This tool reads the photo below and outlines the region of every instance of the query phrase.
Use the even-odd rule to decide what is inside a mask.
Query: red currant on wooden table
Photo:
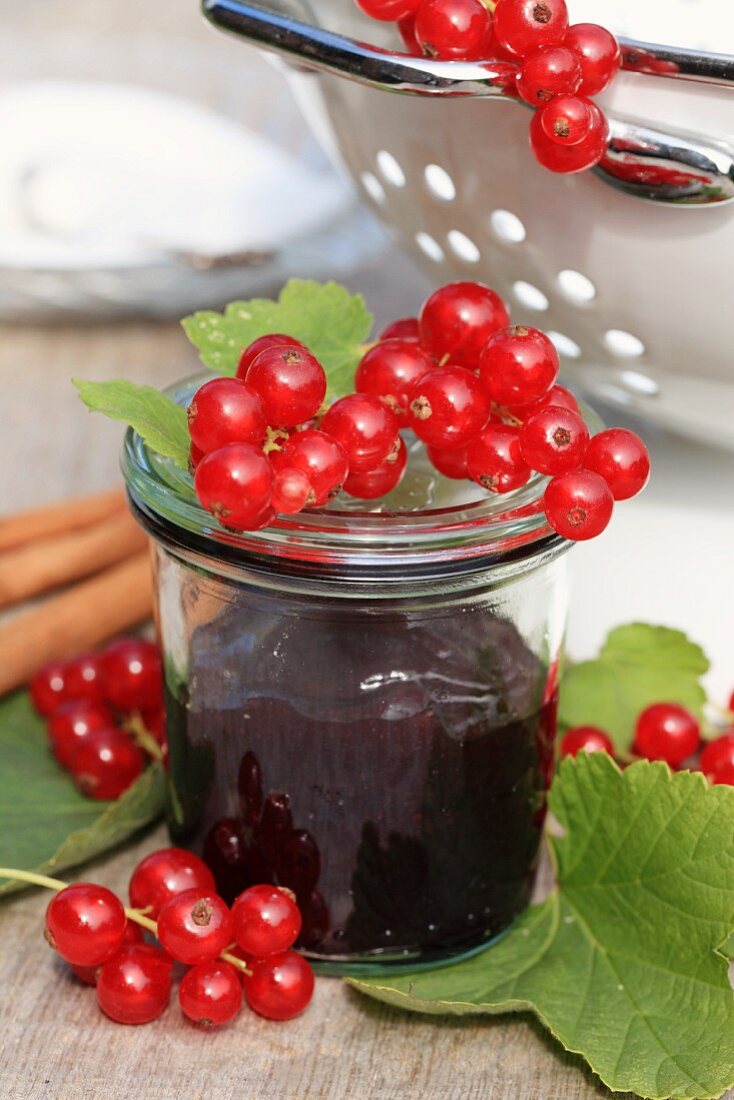
[[[476,370],[481,352],[491,336],[509,324],[509,315],[505,304],[497,293],[484,284],[473,282],[456,282],[440,288],[427,299],[422,308],[419,319],[420,336],[423,344],[439,363],[449,359],[452,363]]]
[[[194,479],[197,496],[203,507],[212,513],[222,526],[237,530],[257,529],[263,525],[264,514],[270,505],[273,489],[273,471],[270,463],[258,448],[248,443],[232,443],[206,455],[197,468]]]
[[[568,730],[562,739],[560,747],[560,755],[564,757],[568,756],[575,757],[580,751],[591,752],[604,752],[614,756],[614,745],[609,736],[602,730],[596,727],[588,726],[582,726]]]
[[[625,429],[616,428],[603,431],[592,438],[584,459],[584,467],[602,476],[609,486],[616,501],[629,499],[640,493],[649,480],[650,470],[650,458],[644,443],[636,434]]]
[[[581,62],[577,55],[565,46],[547,46],[541,48],[528,56],[517,76],[517,88],[520,95],[525,101],[536,107],[541,106],[559,95],[574,95],[580,88],[583,77]]]
[[[103,651],[102,660],[106,699],[119,711],[146,710],[159,706],[162,698],[162,663],[159,649],[154,643],[138,638],[128,638],[112,643]]]
[[[636,753],[650,760],[662,760],[674,768],[678,767],[698,749],[701,740],[699,724],[695,717],[682,706],[672,703],[659,703],[646,708],[637,719],[634,745]]]
[[[59,662],[55,662],[46,665],[33,675],[29,684],[29,693],[34,707],[39,714],[45,717],[49,717],[63,704],[73,699],[66,687],[66,672],[67,666]]]
[[[486,344],[479,360],[479,376],[489,398],[500,406],[521,406],[537,400],[545,395],[555,383],[559,368],[558,352],[549,338],[539,330],[525,326],[515,326],[505,328],[494,334]]]
[[[235,901],[232,908],[232,916],[235,941],[246,954],[259,958],[285,951],[293,945],[300,934],[302,922],[300,911],[291,895],[278,887],[263,885],[249,887]]]
[[[72,758],[70,768],[75,783],[86,797],[102,800],[117,799],[142,773],[145,761],[141,750],[125,732],[115,728],[109,728],[92,732],[82,739]]]
[[[114,728],[114,715],[104,703],[80,700],[62,704],[51,717],[48,724],[48,731],[51,747],[55,757],[62,766],[67,768],[71,766],[75,753],[83,741],[91,734],[102,730]]]
[[[346,493],[358,499],[369,500],[380,498],[395,489],[402,479],[406,470],[408,457],[407,450],[404,441],[400,437],[397,450],[392,453],[377,466],[365,472],[350,473],[346,479],[343,488]]]
[[[171,898],[162,906],[158,918],[158,938],[163,948],[173,959],[191,965],[215,959],[233,940],[233,924],[231,912],[221,897],[212,892],[191,889]]]
[[[445,448],[465,445],[482,429],[489,419],[491,412],[490,400],[476,375],[464,367],[448,365],[435,368],[422,376],[410,389],[407,418],[408,422],[420,439],[430,445]]]
[[[172,960],[162,951],[155,947],[145,944],[126,945],[99,969],[96,986],[98,1004],[104,1013],[116,1022],[133,1025],[147,1023],[159,1017],[167,1007],[170,997]]]
[[[84,966],[76,964],[70,964],[70,968],[77,979],[89,986],[96,986],[100,968],[100,964],[96,965]],[[123,945],[136,944],[141,944],[145,942],[142,929],[140,925],[128,919],[125,929],[123,941]]]
[[[316,429],[308,429],[292,436],[286,443],[281,452],[272,452],[271,461],[276,474],[284,469],[296,469],[305,474],[309,480],[315,499],[308,502],[309,506],[325,503],[340,491],[347,476],[349,467],[345,453],[340,444],[330,435]]]
[[[316,497],[308,477],[304,472],[291,465],[274,471],[272,506],[276,514],[296,514],[315,501]]]
[[[707,744],[702,751],[700,759],[700,768],[711,784],[724,784],[734,786],[734,732],[730,732]]]
[[[614,504],[612,493],[603,478],[588,471],[579,470],[553,478],[547,486],[544,497],[544,505],[548,522],[559,535],[574,541],[584,541],[598,536],[607,526],[612,516]]]
[[[494,31],[498,42],[517,56],[525,58],[532,52],[542,46],[553,46],[562,44],[568,29],[568,15],[565,0],[498,0],[494,13]]]
[[[336,440],[343,450],[351,472],[364,472],[378,465],[392,452],[396,452],[399,424],[393,412],[378,398],[363,393],[355,393],[337,400],[329,409],[321,421],[321,431]]]
[[[408,406],[408,393],[415,381],[435,367],[435,362],[430,354],[415,340],[388,339],[377,344],[366,352],[357,369],[355,377],[355,387],[357,391],[380,399],[400,417],[406,414]]]
[[[198,449],[206,454],[232,443],[248,443],[259,445],[266,436],[267,422],[261,399],[253,389],[237,378],[215,378],[200,386],[188,407],[188,422],[191,439]]]
[[[207,1028],[224,1025],[236,1017],[241,1009],[243,997],[241,980],[238,973],[233,966],[222,960],[216,960],[196,965],[189,970],[182,979],[179,989],[179,1003],[185,1016],[200,1026]]]
[[[589,432],[585,422],[578,413],[559,407],[548,406],[537,411],[525,421],[520,432],[521,454],[532,469],[544,474],[553,476],[570,472],[582,466],[589,442]]]
[[[531,470],[522,456],[519,431],[511,426],[493,423],[486,428],[467,445],[467,459],[470,476],[485,489],[494,493],[506,493],[517,489],[526,484],[531,475]]]
[[[596,24],[583,23],[570,26],[565,38],[565,45],[576,53],[580,61],[582,70],[582,83],[580,89],[586,96],[593,96],[604,90],[616,75],[620,68],[621,54],[620,47],[616,37],[603,27]]]
[[[286,334],[274,333],[261,336],[254,341],[241,353],[236,373],[236,377],[244,382],[250,367],[262,352],[280,346],[295,347],[307,350],[301,342]]]
[[[172,898],[189,890],[195,890],[205,893],[216,893],[216,886],[212,872],[202,859],[185,849],[171,847],[158,850],[143,859],[134,870],[129,883],[130,905],[137,909],[145,910],[152,919],[156,920],[163,905]]]
[[[493,40],[492,19],[488,9],[482,0],[421,0],[416,12],[414,28],[415,36],[423,54],[428,57],[449,60],[487,59],[491,57]]]
[[[259,959],[253,959],[250,964],[251,973],[243,978],[245,997],[250,1007],[260,1015],[273,1020],[288,1020],[300,1014],[306,1007],[312,998],[314,986],[314,974],[307,961],[300,955],[291,950]]]
[[[378,337],[378,341],[384,341],[392,339],[417,342],[420,340],[419,326],[417,317],[408,317],[399,319],[386,326],[380,333]]]
[[[325,371],[316,358],[305,348],[291,345],[272,347],[261,352],[250,365],[246,377],[246,385],[259,396],[268,424],[280,428],[293,428],[315,416],[324,401],[327,385]]]
[[[45,920],[45,939],[69,963],[84,966],[97,966],[111,958],[118,952],[124,941],[127,918],[122,904],[114,894],[104,887],[89,883],[76,883],[62,890],[52,898],[47,908]]]

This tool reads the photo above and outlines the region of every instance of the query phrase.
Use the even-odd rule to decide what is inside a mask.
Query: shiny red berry
[[[283,1021],[297,1016],[306,1008],[312,997],[314,988],[314,975],[309,963],[300,955],[292,951],[287,951],[280,954],[272,955],[262,959],[253,959],[250,964],[251,974],[245,976],[243,980],[245,997],[250,1007],[258,1014],[272,1020]]]
[[[164,950],[174,959],[190,966],[214,959],[233,941],[233,925],[231,912],[221,897],[210,891],[192,889],[169,899],[161,908],[158,919],[158,938]]]
[[[573,145],[564,145],[548,137],[543,126],[542,111],[536,112],[530,124],[530,143],[535,157],[542,166],[552,171],[562,174],[572,174],[590,169],[600,162],[607,150],[609,139],[609,126],[606,118],[597,105],[589,101],[593,120],[588,135],[581,141]]]
[[[510,492],[524,486],[531,476],[531,470],[523,458],[520,446],[520,438],[518,429],[502,424],[492,423],[467,445],[467,457],[469,473],[472,479],[488,491],[499,494]]]
[[[478,367],[480,354],[490,337],[509,323],[509,315],[505,304],[495,291],[481,283],[457,282],[441,287],[428,298],[422,308],[419,320],[421,341],[440,364],[450,358],[451,363],[474,370]]]
[[[615,500],[624,500],[632,498],[642,491],[649,479],[650,471],[650,458],[644,443],[635,433],[625,429],[617,428],[603,431],[592,438],[584,459],[584,467],[600,475],[607,482]]]
[[[544,496],[544,506],[549,524],[558,534],[572,541],[583,541],[596,537],[604,531],[611,519],[614,503],[612,495],[605,481],[597,475],[585,470],[579,470],[553,478],[547,487]]]
[[[321,422],[321,431],[335,439],[343,449],[351,472],[364,472],[380,464],[396,447],[399,425],[394,413],[378,398],[362,393],[355,393],[337,400],[329,409]]]
[[[96,986],[100,968],[100,964],[86,966],[75,964],[70,964],[70,968],[77,979],[89,986]],[[123,940],[123,945],[145,943],[141,926],[128,919]]]
[[[589,444],[589,432],[585,422],[579,414],[560,407],[548,406],[537,411],[525,421],[520,432],[521,451],[525,460],[531,468],[546,475],[554,476],[570,472],[581,467]]]
[[[204,508],[213,514],[222,526],[236,530],[255,530],[263,526],[263,515],[270,506],[273,492],[273,473],[271,464],[257,447],[246,443],[233,443],[207,454],[196,470],[194,481],[197,497]]]
[[[364,355],[355,373],[355,387],[357,391],[381,399],[399,417],[406,415],[408,404],[408,394],[413,384],[423,375],[435,367],[435,362],[431,356],[417,341],[390,339],[377,344]]]
[[[285,346],[296,347],[307,350],[301,342],[289,335],[277,333],[263,335],[256,339],[241,353],[236,373],[237,378],[244,381],[250,367],[261,353],[272,348]]]
[[[419,438],[429,445],[441,448],[463,446],[479,432],[488,421],[491,413],[490,400],[476,375],[463,367],[449,365],[435,368],[421,377],[410,390],[407,420]]]
[[[145,765],[145,759],[140,749],[125,732],[119,729],[109,728],[89,733],[78,746],[71,761],[70,770],[75,783],[82,793],[91,798],[102,800],[116,799],[127,790],[141,774]]]
[[[67,663],[65,674],[65,684],[70,699],[102,702],[105,697],[105,686],[101,653],[86,653]]]
[[[537,329],[525,326],[513,326],[501,330],[493,335],[484,348],[479,363],[479,376],[489,398],[500,406],[519,406],[541,399],[554,384],[559,370],[559,357],[554,345],[546,335]]]
[[[66,687],[66,671],[68,666],[60,662],[55,662],[46,665],[33,675],[29,683],[29,693],[35,710],[44,717],[50,717],[59,706],[73,699]]]
[[[559,95],[540,109],[540,124],[546,136],[552,141],[563,146],[574,146],[588,139],[594,126],[596,115],[592,101],[580,95]]]
[[[426,446],[426,453],[429,460],[436,470],[444,476],[456,480],[463,480],[470,477],[468,468],[467,447],[445,448]]]
[[[599,728],[590,726],[583,726],[568,730],[562,739],[560,747],[560,755],[564,757],[569,756],[574,757],[581,751],[592,753],[597,752],[604,752],[614,756],[614,744],[607,734]]]
[[[373,19],[384,21],[397,21],[412,15],[418,5],[418,0],[357,0],[358,6]]]
[[[327,383],[324,368],[308,350],[295,346],[281,346],[270,348],[260,353],[249,368],[246,377],[247,386],[259,396],[268,424],[281,428],[293,428],[313,418],[322,406],[326,392]]]
[[[285,444],[282,451],[273,453],[271,457],[272,466],[276,474],[285,469],[296,469],[305,474],[309,480],[314,494],[314,501],[308,500],[309,507],[323,504],[336,496],[343,486],[349,469],[345,453],[341,446],[332,436],[315,429],[307,429],[292,436]]]
[[[48,733],[52,750],[59,763],[66,768],[70,767],[77,749],[88,736],[101,730],[114,728],[114,717],[110,709],[103,703],[80,700],[62,704],[48,721]]]
[[[494,30],[498,42],[517,56],[526,57],[532,52],[541,47],[559,45],[563,43],[568,27],[568,15],[565,0],[498,0],[494,13]]]
[[[675,703],[659,703],[646,708],[637,719],[634,746],[636,752],[650,760],[662,760],[674,768],[678,767],[698,749],[701,740],[700,729],[697,719],[685,708]]]
[[[106,697],[109,703],[119,711],[146,710],[159,706],[162,700],[162,663],[159,649],[154,643],[138,638],[128,638],[112,643],[103,651],[102,660]]]
[[[47,908],[45,920],[45,939],[66,961],[75,965],[96,966],[107,961],[120,949],[124,941],[127,920],[122,903],[110,890],[92,883],[77,883],[63,889],[52,898]]]
[[[397,340],[418,342],[420,338],[419,326],[417,317],[409,317],[396,320],[385,327],[380,333],[378,337],[378,341]]]
[[[296,514],[315,502],[316,498],[308,476],[302,471],[294,467],[287,466],[275,471],[273,485],[272,507],[276,513],[289,515]]]
[[[233,966],[221,959],[195,965],[185,975],[179,988],[179,1002],[184,1015],[201,1027],[207,1028],[224,1025],[236,1017],[240,1011],[243,999],[242,984],[238,973]]]
[[[233,902],[232,913],[235,941],[246,954],[259,958],[285,951],[294,944],[300,934],[302,921],[298,907],[290,895],[277,887],[268,885],[259,885],[248,888]]]
[[[237,443],[247,443],[259,446],[265,438],[268,422],[259,396],[251,387],[238,379],[222,377],[207,382],[198,389],[188,407],[187,415],[191,440],[201,451],[207,454],[227,445]]]
[[[377,466],[370,470],[361,473],[357,472],[349,474],[344,484],[344,491],[351,496],[363,500],[371,500],[379,498],[393,491],[401,481],[405,473],[408,458],[406,445],[399,436],[396,450],[392,453]]]
[[[587,96],[593,96],[604,90],[619,71],[621,59],[619,43],[613,34],[598,24],[583,23],[571,25],[565,39],[565,45],[576,53],[581,63],[583,80],[580,90]]]
[[[540,409],[551,405],[579,413],[580,409],[578,402],[572,393],[563,386],[556,384],[545,394],[535,401],[525,405],[508,407],[506,413],[521,422],[525,422],[531,416]]]
[[[116,955],[102,966],[97,977],[97,1000],[102,1011],[115,1022],[133,1025],[148,1023],[160,1016],[167,1006],[170,998],[172,961],[158,948],[145,944],[126,945]]]
[[[129,898],[132,907],[146,910],[149,917],[155,921],[163,905],[170,899],[190,890],[197,890],[204,893],[216,893],[216,885],[211,870],[197,855],[185,849],[170,847],[158,850],[145,857],[134,870],[129,883]]]
[[[524,61],[517,78],[517,90],[525,101],[537,107],[547,103],[556,96],[565,95],[573,95],[579,90],[582,80],[582,69],[580,61],[574,52],[563,46],[546,46],[529,55]]]
[[[488,9],[482,0],[421,0],[415,15],[415,35],[423,54],[428,57],[446,60],[488,59],[492,54],[492,19]]]
[[[705,745],[700,758],[700,768],[711,784],[734,785],[734,732],[730,732]]]

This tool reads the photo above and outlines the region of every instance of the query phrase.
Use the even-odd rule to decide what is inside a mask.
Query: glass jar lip
[[[232,532],[219,527],[194,498],[189,477],[149,449],[135,430],[128,428],[123,445],[122,468],[129,493],[140,515],[150,521],[155,529],[216,558],[275,558],[304,563],[354,564],[409,567],[466,562],[519,560],[567,544],[549,527],[542,506],[547,479],[535,474],[523,488],[501,496],[490,496],[452,506],[398,511],[352,511],[334,505],[278,518],[268,527],[256,532]],[[164,392],[182,405],[209,372],[199,372],[168,387]],[[586,405],[582,410],[593,431],[602,424]]]

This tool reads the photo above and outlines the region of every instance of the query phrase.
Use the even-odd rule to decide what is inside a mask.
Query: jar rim
[[[353,565],[408,568],[435,565],[472,565],[534,557],[538,553],[569,545],[549,527],[543,509],[543,495],[548,479],[535,474],[523,488],[501,496],[485,496],[449,506],[387,511],[351,511],[335,505],[278,518],[269,526],[259,531],[232,532],[219,527],[195,499],[190,477],[150,450],[131,427],[126,431],[122,455],[122,468],[129,493],[139,513],[157,529],[214,557],[279,559],[304,564]],[[183,405],[208,373],[198,373],[168,387],[164,392]],[[585,406],[583,410],[593,429],[601,425],[595,414]]]

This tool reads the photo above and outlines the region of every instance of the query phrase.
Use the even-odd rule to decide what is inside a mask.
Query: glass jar
[[[235,534],[219,529],[193,498],[190,480],[149,451],[131,431],[124,449],[124,470],[134,513],[152,537],[157,597],[157,622],[164,654],[169,738],[169,826],[173,842],[203,853],[228,901],[251,883],[269,881],[294,890],[305,922],[299,945],[311,959],[352,974],[398,963],[430,964],[480,948],[501,933],[527,904],[535,871],[554,749],[557,676],[567,610],[566,543],[548,528],[541,507],[544,481],[537,478],[513,495],[488,498],[467,482],[448,482],[431,471],[416,444],[406,482],[370,512],[356,501],[281,519],[265,531]],[[184,402],[196,384],[191,381],[171,392]]]

